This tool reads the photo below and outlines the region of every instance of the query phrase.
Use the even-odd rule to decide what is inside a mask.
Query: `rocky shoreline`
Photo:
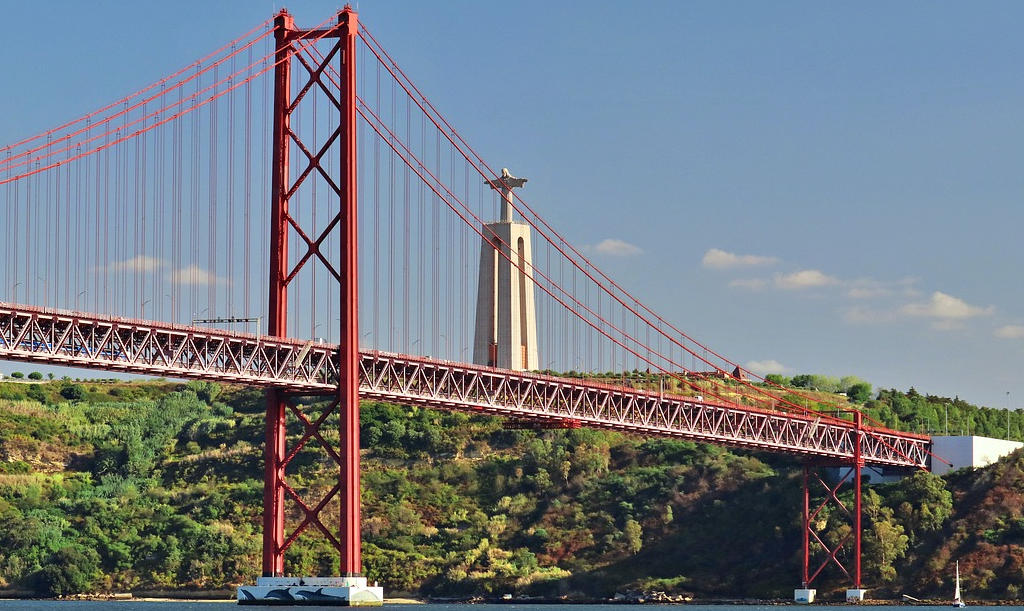
[[[674,595],[656,591],[652,592],[629,592],[617,594],[612,598],[531,597],[480,595],[456,597],[429,597],[425,598],[403,597],[386,598],[385,604],[479,604],[522,605],[527,604],[562,605],[606,605],[611,604],[634,605],[654,604],[661,605],[672,604],[698,606],[805,606],[786,599],[724,598],[700,598],[690,595]],[[57,598],[51,600],[82,601],[197,602],[235,602],[235,589],[210,590],[142,590],[134,592],[80,594]],[[905,597],[901,599],[867,599],[859,605],[866,606],[926,606],[949,607],[949,601]],[[0,590],[0,599],[42,599],[33,592],[26,590]],[[1020,606],[1023,601],[1013,600],[971,600],[969,606]],[[819,601],[810,606],[852,606],[844,601]]]

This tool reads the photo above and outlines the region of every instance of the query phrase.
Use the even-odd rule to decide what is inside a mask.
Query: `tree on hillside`
[[[47,401],[47,397],[40,384],[31,384],[26,393],[28,398],[34,401],[45,404]]]
[[[194,380],[187,383],[186,388],[193,391],[200,400],[211,406],[215,402],[221,391],[220,385],[215,382]]]
[[[841,382],[838,378],[817,374],[800,374],[792,378],[791,385],[796,388],[804,388],[824,392],[839,392],[841,386]]]
[[[872,384],[865,382],[860,382],[854,384],[847,388],[846,392],[849,399],[856,402],[862,403],[870,399],[872,394]]]
[[[811,386],[812,378],[811,374],[800,374],[792,377],[790,383],[793,387],[798,388],[808,388]]]
[[[67,546],[61,548],[53,554],[49,560],[35,576],[35,580],[38,591],[54,596],[60,596],[85,592],[92,590],[99,574],[99,555],[94,549],[76,546]]]
[[[873,489],[869,488],[863,496],[863,512],[868,524],[863,534],[864,552],[862,556],[865,573],[876,573],[883,582],[893,582],[897,576],[895,565],[896,561],[904,557],[908,548],[909,538],[904,531],[904,527],[895,520],[893,509],[884,505],[882,497]]]
[[[895,510],[895,515],[906,525],[910,542],[914,543],[924,533],[940,530],[953,513],[952,493],[946,488],[945,479],[927,472],[919,471],[912,476],[901,480],[887,499],[888,504]]]
[[[70,401],[80,401],[84,399],[86,395],[86,392],[83,386],[79,384],[67,384],[59,391],[62,397]]]
[[[634,555],[638,553],[642,548],[642,544],[643,534],[641,525],[635,519],[630,519],[625,522],[624,532],[629,552]]]

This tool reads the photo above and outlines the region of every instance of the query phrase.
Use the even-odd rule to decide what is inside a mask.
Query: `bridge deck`
[[[433,408],[471,411],[543,423],[554,423],[697,441],[844,462],[852,460],[858,432],[852,422],[705,401],[590,382],[375,351],[361,352],[360,393],[365,398]],[[301,393],[327,393],[337,388],[337,346],[325,343],[264,337],[243,333],[0,303],[0,359],[34,362],[166,377],[212,380],[283,389]],[[931,443],[929,437],[866,426],[860,433],[862,457],[869,466],[926,467]]]

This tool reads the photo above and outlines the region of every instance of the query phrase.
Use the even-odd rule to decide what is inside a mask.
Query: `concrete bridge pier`
[[[263,605],[274,604],[330,606],[381,606],[384,600],[383,589],[376,584],[368,585],[366,577],[259,577],[255,586],[240,586],[237,591],[237,602],[241,605]]]

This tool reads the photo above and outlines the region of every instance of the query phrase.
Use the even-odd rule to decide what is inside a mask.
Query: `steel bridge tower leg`
[[[341,330],[339,374],[339,396],[342,494],[340,515],[343,547],[340,562],[341,576],[360,576],[362,571],[361,553],[359,409],[359,393],[358,260],[357,178],[356,43],[358,28],[358,16],[347,6],[340,16],[342,61],[341,124],[343,142],[341,146],[341,168],[343,183],[341,207]]]
[[[801,588],[808,588],[810,581],[809,577],[810,561],[810,496],[808,483],[809,481],[809,468],[806,464],[803,468],[803,477],[802,481],[803,485],[803,520],[802,518],[803,530],[802,536],[803,544],[803,570],[801,584]]]
[[[847,602],[862,602],[867,591],[862,588],[861,573],[862,533],[862,471],[865,463],[862,454],[863,430],[863,416],[861,412],[855,410],[854,415],[855,428],[854,433],[854,511],[853,519],[854,523],[854,572],[853,577],[854,585],[852,589],[847,590]]]
[[[291,59],[292,49],[289,34],[295,30],[292,16],[282,11],[274,20],[276,47],[274,77],[271,190],[271,231],[268,323],[268,335],[275,337],[287,337],[288,216],[289,150],[288,134],[290,115],[287,110],[290,103]],[[264,577],[279,577],[284,575],[284,490],[282,484],[286,446],[286,416],[283,392],[271,389],[267,393],[267,407],[266,418],[262,572]]]
[[[794,602],[811,605],[815,600],[816,590],[809,587],[812,580],[810,573],[810,536],[812,531],[810,501],[810,492],[809,483],[811,468],[809,464],[805,464],[803,468],[802,481],[802,497],[803,501],[802,514],[802,547],[803,555],[801,588],[794,590]]]

